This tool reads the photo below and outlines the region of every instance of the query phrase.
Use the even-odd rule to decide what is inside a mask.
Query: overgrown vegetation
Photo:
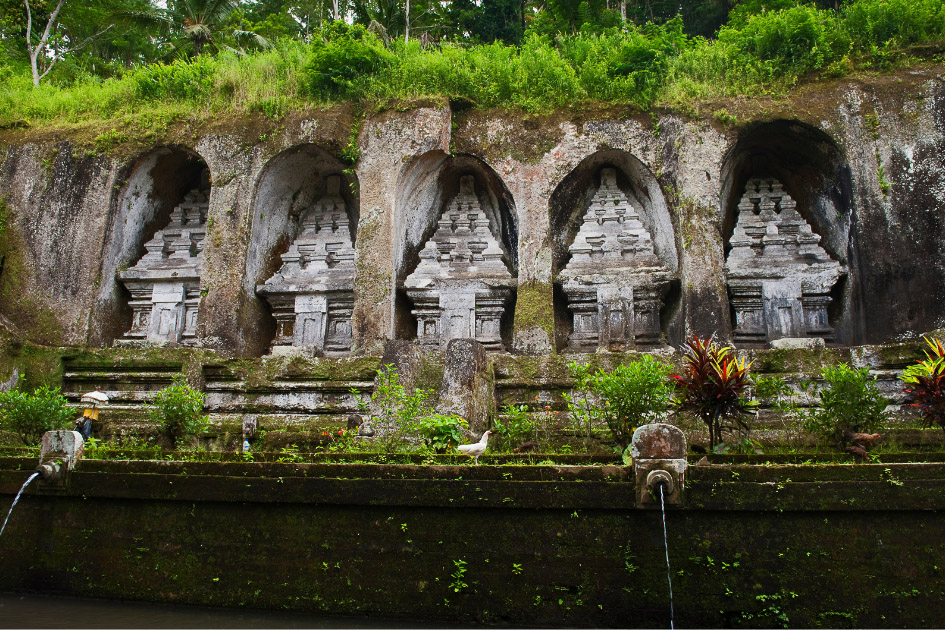
[[[150,411],[151,418],[160,428],[162,433],[169,442],[172,449],[177,447],[178,443],[184,436],[193,435],[201,431],[205,427],[208,417],[202,412],[205,401],[204,394],[194,389],[187,384],[183,375],[178,375],[171,386],[163,389],[157,393],[152,401]]]
[[[568,396],[568,408],[574,423],[585,428],[588,436],[595,426],[606,426],[610,431],[613,439],[622,450],[630,444],[634,431],[639,425],[659,421],[671,405],[674,389],[669,380],[671,367],[646,354],[640,360],[615,367],[610,373],[600,369],[593,371],[586,365],[574,363],[568,364],[578,395]]]
[[[433,97],[466,99],[481,107],[508,107],[537,112],[591,102],[691,107],[693,100],[784,92],[814,72],[836,77],[858,70],[881,70],[909,60],[916,46],[945,42],[945,9],[939,0],[848,0],[836,9],[784,2],[737,2],[727,22],[711,37],[693,36],[680,16],[645,23],[565,14],[552,18],[553,4],[540,11],[520,38],[477,45],[456,32],[442,32],[440,39],[384,39],[360,25],[336,21],[303,34],[272,30],[273,47],[251,52],[224,45],[216,56],[205,54],[128,67],[109,64],[107,74],[64,64],[62,71],[35,89],[23,60],[0,63],[0,128],[21,122],[103,120],[119,125],[159,111],[179,116],[232,110],[280,114],[290,108],[361,99],[379,107],[405,100]]]
[[[372,442],[351,443],[352,450],[370,450],[376,448],[387,454],[414,451],[421,445],[435,452],[447,452],[463,441],[464,431],[468,426],[466,421],[453,414],[437,414],[431,408],[433,390],[415,388],[411,391],[400,382],[400,373],[394,365],[388,364],[377,370],[376,386],[369,403],[362,403],[362,410],[371,414],[367,424],[374,438]]]
[[[66,398],[62,396],[58,387],[53,388],[43,385],[30,392],[23,384],[21,387],[7,392],[0,392],[0,427],[17,434],[25,445],[36,445],[46,431],[61,429],[67,426],[71,415]]]
[[[875,377],[871,376],[867,368],[855,369],[843,362],[835,366],[822,367],[821,374],[825,384],[819,390],[820,406],[807,417],[805,427],[809,432],[820,435],[827,441],[842,446],[844,439],[844,432],[863,433],[871,433],[878,428],[884,427],[887,421],[886,407],[888,403],[877,388]]]

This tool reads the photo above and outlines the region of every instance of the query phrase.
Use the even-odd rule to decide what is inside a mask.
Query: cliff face
[[[943,67],[935,66],[867,80],[811,84],[785,102],[737,102],[702,117],[670,112],[626,116],[614,111],[567,111],[540,118],[429,106],[356,118],[348,112],[296,112],[259,137],[252,121],[237,121],[101,152],[88,150],[72,136],[29,130],[4,131],[0,184],[5,230],[1,233],[0,310],[19,337],[52,344],[108,346],[132,328],[131,296],[118,275],[142,259],[145,243],[166,227],[189,190],[209,186],[209,210],[190,254],[203,258],[198,293],[190,300],[197,317],[195,343],[246,357],[266,353],[276,334],[276,321],[254,288],[275,274],[298,231],[299,216],[324,195],[327,176],[339,175],[355,250],[354,299],[349,318],[353,354],[380,353],[386,339],[417,337],[415,308],[403,287],[464,176],[472,175],[479,205],[518,289],[502,315],[501,334],[507,348],[536,355],[566,348],[575,317],[557,278],[574,255],[573,246],[606,168],[615,169],[616,184],[648,235],[661,270],[675,278],[659,304],[659,324],[665,342],[676,346],[689,331],[731,339],[737,328],[725,265],[740,210],[749,180],[778,181],[828,256],[846,271],[822,300],[830,340],[845,345],[882,342],[942,327],[945,308],[945,168]],[[757,289],[757,316],[771,320],[780,300],[798,300],[794,318],[814,317],[806,287],[784,293],[793,280],[781,278]],[[625,308],[612,326],[639,316],[639,301],[598,289],[601,319]],[[758,233],[753,248],[790,246],[798,230],[783,221]],[[759,217],[781,210],[780,196],[770,211],[757,207]],[[604,245],[586,255],[610,255]]]

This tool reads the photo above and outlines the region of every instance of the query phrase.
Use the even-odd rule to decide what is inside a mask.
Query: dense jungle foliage
[[[509,0],[169,0],[165,6],[145,0],[0,0],[0,128],[44,121],[108,120],[146,116],[156,125],[187,115],[225,111],[260,112],[276,120],[292,109],[352,99],[374,108],[429,96],[469,100],[477,107],[511,107],[533,112],[596,102],[687,107],[694,102],[741,95],[782,94],[802,80],[889,68],[940,55],[937,45],[945,43],[945,10],[942,0],[855,0],[803,3],[787,0]],[[29,51],[39,50],[32,73]],[[41,41],[48,23],[48,40]]]

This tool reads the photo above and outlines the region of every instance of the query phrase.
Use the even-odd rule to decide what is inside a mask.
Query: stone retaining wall
[[[663,627],[670,621],[660,512],[635,507],[633,469],[616,466],[413,466],[338,464],[115,462],[85,460],[60,491],[33,485],[18,505],[0,545],[0,589],[22,589],[94,597],[432,619],[437,621],[537,625]],[[945,506],[945,464],[881,464],[854,466],[690,466],[684,505],[667,513],[676,621],[678,627],[940,627],[945,624],[942,511]],[[5,511],[35,463],[31,459],[0,458],[0,510]]]

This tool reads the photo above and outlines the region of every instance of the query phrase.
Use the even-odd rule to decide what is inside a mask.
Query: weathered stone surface
[[[726,264],[730,298],[736,316],[734,338],[736,342],[755,344],[782,338],[817,337],[832,341],[833,331],[828,321],[828,308],[832,299],[830,294],[833,287],[841,277],[846,275],[846,269],[830,257],[819,244],[821,239],[797,211],[795,202],[785,191],[778,180],[756,178],[748,181],[745,192],[738,205],[738,220],[730,241],[731,249]]]
[[[61,459],[68,470],[72,470],[81,459],[84,453],[84,441],[81,435],[76,431],[58,430],[60,431],[47,431],[43,436],[41,442],[39,465],[54,459]]]
[[[631,455],[634,460],[641,459],[685,459],[687,455],[687,447],[685,437],[682,431],[673,425],[661,423],[653,423],[638,427],[634,432],[631,445]]]
[[[439,389],[440,395],[436,408],[439,413],[446,414],[453,413],[465,419],[472,434],[478,436],[489,428],[489,421],[494,408],[491,372],[485,347],[474,339],[454,339],[449,341],[444,354],[445,366],[443,378]]]
[[[193,190],[187,194],[181,204],[172,210],[169,224],[159,231],[144,246],[147,252],[134,267],[118,273],[118,278],[131,294],[132,325],[122,340],[194,345],[196,338],[202,258],[209,204],[209,191]]]
[[[473,175],[465,175],[460,178],[460,192],[445,206],[433,235],[429,238],[420,254],[420,263],[406,279],[404,285],[415,307],[412,312],[417,317],[417,339],[426,348],[445,348],[450,340],[474,338],[490,350],[504,350],[500,326],[507,302],[511,299],[515,282],[503,259],[503,253],[476,195]]]
[[[600,184],[584,215],[582,225],[569,249],[572,257],[560,275],[574,323],[568,346],[573,351],[617,350],[658,345],[661,341],[660,311],[673,274],[660,261],[655,253],[650,233],[640,220],[639,212],[617,185],[616,171],[612,167],[600,170]]]
[[[355,253],[349,228],[350,219],[340,192],[340,176],[328,176],[325,195],[302,214],[299,220],[298,235],[281,258],[284,264],[278,272],[257,288],[257,292],[264,296],[272,307],[277,324],[274,346],[290,346],[309,350],[315,354],[335,355],[349,352],[351,347],[351,311],[353,306],[354,262]]]
[[[445,106],[381,112],[358,124],[348,110],[292,113],[264,143],[250,124],[219,124],[209,130],[161,139],[146,153],[90,154],[79,138],[52,141],[39,130],[3,130],[0,194],[7,206],[8,249],[0,281],[6,292],[0,310],[26,338],[47,343],[108,345],[132,325],[128,296],[115,275],[143,256],[144,246],[193,184],[180,188],[193,171],[208,168],[213,183],[199,288],[199,318],[193,343],[247,356],[265,353],[276,327],[255,288],[277,272],[294,235],[284,229],[290,218],[274,218],[275,199],[298,197],[305,208],[317,197],[304,178],[320,181],[347,168],[339,157],[357,123],[360,158],[342,185],[349,213],[360,203],[357,211],[351,324],[353,354],[379,353],[387,339],[417,335],[403,287],[444,204],[458,192],[460,175],[474,172],[480,199],[487,196],[501,219],[492,233],[508,260],[513,289],[532,282],[538,288],[527,300],[528,317],[507,317],[504,346],[536,354],[567,348],[572,319],[558,274],[564,271],[601,168],[615,168],[662,265],[679,278],[664,295],[660,326],[669,344],[678,345],[689,331],[732,339],[725,250],[737,225],[737,207],[749,179],[772,178],[781,182],[826,254],[847,271],[828,294],[827,323],[835,343],[846,345],[887,341],[942,327],[945,308],[945,254],[941,252],[945,115],[941,66],[932,65],[884,77],[813,85],[768,112],[756,109],[740,124],[726,127],[661,111],[655,116],[626,117],[620,112],[556,114],[522,119],[504,113],[470,110],[458,115]],[[270,167],[282,160],[278,181],[269,179]]]

